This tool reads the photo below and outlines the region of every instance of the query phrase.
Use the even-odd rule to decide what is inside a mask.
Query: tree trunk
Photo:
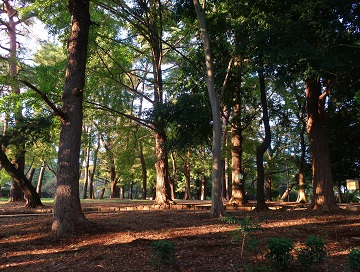
[[[306,147],[305,140],[306,126],[306,122],[304,119],[306,112],[306,102],[303,103],[299,102],[299,112],[297,113],[297,117],[300,123],[301,123],[300,138],[300,146],[301,152],[299,160],[298,173],[298,177],[299,189],[298,193],[297,202],[302,203],[307,203],[305,191],[304,169],[305,163]]]
[[[108,181],[106,178],[104,181],[104,185],[102,189],[101,190],[101,191],[99,195],[99,199],[103,199],[105,192],[106,186],[108,182]]]
[[[42,185],[44,175],[46,167],[45,161],[42,161],[42,165],[41,166],[39,175],[37,185],[36,190],[40,197],[41,197]]]
[[[110,198],[118,198],[120,197],[119,193],[119,189],[117,186],[117,181],[116,174],[115,163],[113,159],[111,159],[110,166]]]
[[[90,172],[89,168],[90,160],[90,140],[88,144],[88,145],[84,152],[85,157],[85,161],[84,178],[84,185],[82,198],[85,199],[87,198],[87,193],[90,181]]]
[[[26,207],[29,207],[34,208],[42,205],[39,195],[36,192],[36,190],[25,176],[23,172],[16,168],[15,165],[10,162],[2,148],[0,148],[0,161],[1,165],[12,178],[21,189],[23,193],[24,191],[27,200]]]
[[[203,200],[207,199],[206,198],[206,187],[207,181],[205,176],[204,175],[201,181],[201,195],[200,199]]]
[[[27,175],[28,180],[31,182],[32,182],[33,177],[36,170],[36,168],[32,167],[31,167]]]
[[[145,159],[143,151],[142,143],[140,141],[139,146],[139,156],[141,164],[142,174],[142,199],[146,199],[147,195],[147,171]]]
[[[9,66],[9,74],[11,78],[11,89],[14,94],[20,95],[20,89],[19,84],[17,79],[18,71],[17,51],[18,49],[17,32],[16,28],[20,21],[14,19],[18,16],[18,12],[11,6],[10,1],[3,1],[6,14],[8,18],[8,22],[5,23],[6,31],[9,38],[9,56],[8,60]],[[25,163],[25,148],[23,143],[15,147],[16,151],[15,153],[16,159],[15,165],[18,169],[24,173]],[[18,185],[15,179],[12,181],[12,185],[10,189],[10,202],[24,201],[24,194],[21,190],[21,186]],[[15,121],[17,124],[19,116],[22,116],[22,109],[20,108],[14,113],[15,117]]]
[[[224,145],[223,149],[225,153],[224,158],[222,161],[222,169],[223,189],[223,200],[229,200],[229,181],[230,183],[228,169],[229,164],[228,155],[228,147],[227,149],[229,142],[229,134],[226,128],[228,127],[228,114],[227,108],[223,109],[225,117],[222,118],[223,126],[224,130],[223,131],[223,139]]]
[[[267,210],[268,208],[265,202],[264,187],[264,180],[265,178],[263,160],[263,156],[266,151],[270,145],[271,141],[271,134],[269,120],[266,92],[265,81],[264,75],[261,69],[258,74],[259,74],[259,81],[261,96],[261,102],[263,114],[263,120],[265,131],[265,138],[261,145],[256,149],[256,154],[257,176],[257,198],[256,196],[257,201],[256,210],[260,211]]]
[[[77,228],[86,224],[87,220],[82,211],[79,196],[79,165],[83,115],[82,108],[83,94],[85,83],[85,74],[89,29],[90,25],[89,0],[68,0],[68,6],[71,16],[71,33],[68,40],[67,51],[67,63],[64,90],[62,96],[62,101],[63,105],[62,109],[63,115],[61,127],[59,148],[58,155],[58,165],[57,184],[55,196],[54,213],[52,228],[58,236],[74,232]]]
[[[245,177],[242,165],[242,134],[240,121],[233,124],[231,129],[232,135],[231,143],[232,143],[231,149],[232,163],[232,196],[229,203],[235,205],[242,205],[247,203],[247,200],[245,196]],[[240,120],[240,105],[238,104],[234,106],[233,117],[234,120]]]
[[[213,153],[212,162],[212,194],[211,196],[212,204],[210,213],[212,217],[219,217],[224,216],[225,212],[222,200],[221,160],[221,126],[220,105],[215,91],[214,78],[214,69],[209,38],[205,18],[205,8],[200,6],[199,0],[195,0],[193,1],[197,16],[200,25],[201,35],[203,42],[206,68],[207,74],[205,78],[211,105],[213,121],[213,132],[212,155]]]
[[[129,186],[128,199],[131,199],[129,200],[133,199],[133,180],[131,180],[129,184]]]
[[[170,183],[171,199],[174,200],[176,198],[175,193],[175,185],[177,178],[177,167],[175,161],[174,154],[172,153],[170,154],[172,165],[172,174],[170,178]]]
[[[162,205],[168,203],[170,199],[170,192],[168,168],[168,162],[167,153],[165,147],[166,136],[164,134],[156,132],[154,136],[155,136],[156,146],[156,189],[155,204]]]
[[[188,149],[187,154],[187,156],[185,160],[184,161],[184,173],[186,181],[185,192],[184,199],[186,200],[190,200],[191,198],[191,191],[190,187],[191,183],[190,170],[190,152]]]
[[[100,136],[98,135],[97,141],[97,145],[94,151],[93,158],[93,168],[90,174],[89,185],[89,195],[90,199],[94,199],[95,198],[94,185],[94,177],[96,172],[98,156],[98,152],[100,147],[101,142],[100,140]]]
[[[272,195],[271,188],[272,190],[271,177],[271,173],[268,173],[266,176],[266,186],[265,184],[266,190],[266,197],[267,201],[272,201]]]
[[[162,28],[162,12],[161,1],[150,1],[150,13],[152,16],[149,21],[149,26],[151,33],[150,32],[151,39],[150,43],[152,51],[153,70],[154,78],[154,106],[155,112],[163,103],[163,93],[162,62],[163,55],[162,40],[163,31]],[[166,138],[166,133],[163,128],[164,126],[163,121],[159,119],[159,115],[155,117],[155,131],[154,135],[155,139],[156,167],[156,189],[155,204],[161,205],[169,203],[171,196],[169,178],[169,170],[168,155],[165,146]]]
[[[289,185],[286,189],[281,197],[281,201],[286,201],[286,198],[288,198],[290,193],[292,189],[295,184],[293,183]]]
[[[320,79],[311,81],[307,81],[306,84],[307,112],[308,117],[307,126],[309,135],[310,147],[310,153],[312,168],[313,196],[311,206],[314,210],[331,211],[338,209],[333,191],[333,187],[331,169],[327,136],[326,131],[326,126],[325,103],[326,96],[329,92],[330,85],[328,84],[324,93],[323,94]]]
[[[119,189],[119,197],[120,199],[124,199],[125,197],[125,190],[124,185],[121,185]]]

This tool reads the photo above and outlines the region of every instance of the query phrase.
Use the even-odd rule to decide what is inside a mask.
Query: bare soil
[[[182,210],[153,210],[134,208],[141,206],[145,207],[147,203],[135,202],[131,204],[112,202],[98,202],[96,203],[84,203],[82,207],[87,208],[86,216],[91,224],[85,229],[74,235],[59,239],[51,231],[52,215],[50,206],[42,212],[21,208],[20,204],[0,204],[0,271],[110,271],[246,271],[268,271],[269,263],[265,257],[268,237],[288,237],[294,241],[296,249],[303,247],[306,239],[310,234],[320,236],[325,240],[327,255],[324,263],[313,266],[312,271],[347,271],[347,255],[352,248],[360,248],[360,215],[356,206],[351,206],[349,210],[345,207],[334,213],[321,213],[291,206],[273,205],[276,209],[265,212],[258,212],[243,210],[228,210],[228,215],[241,217],[250,216],[254,221],[261,217],[267,219],[261,223],[261,227],[251,233],[258,242],[257,253],[250,247],[244,249],[243,257],[240,256],[241,248],[240,242],[232,241],[237,224],[229,224],[219,219],[210,218],[209,209],[199,209],[192,205],[182,205]],[[154,257],[153,241],[163,240],[173,243],[176,257],[164,264]],[[289,271],[305,271],[296,261],[297,250],[293,250],[294,259]],[[209,203],[195,203],[206,207]],[[124,206],[131,207],[125,210]]]

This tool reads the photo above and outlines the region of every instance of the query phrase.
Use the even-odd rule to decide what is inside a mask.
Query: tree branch
[[[45,93],[44,93],[41,91],[36,87],[30,83],[24,80],[18,80],[21,82],[25,85],[33,90],[41,96],[42,98],[46,103],[61,119],[65,119],[65,115],[63,111],[62,111],[57,107],[56,107],[54,103],[52,103]]]
[[[155,130],[154,125],[153,123],[137,117],[121,112],[101,104],[84,100],[84,102],[95,106],[99,109],[100,109],[115,113],[119,115],[134,121],[140,124],[141,125],[146,127],[154,131]]]

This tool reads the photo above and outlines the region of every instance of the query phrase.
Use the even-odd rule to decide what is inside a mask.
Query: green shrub
[[[360,250],[358,249],[352,249],[348,255],[348,262],[349,266],[352,271],[360,271]]]
[[[326,256],[326,252],[325,243],[322,237],[316,236],[309,236],[306,241],[305,246],[305,248],[299,250],[298,259],[299,263],[302,265],[306,272],[307,271],[311,271],[311,266],[315,263],[319,263],[323,262]]]
[[[293,249],[293,242],[291,239],[287,238],[269,238],[267,248],[268,246],[268,252],[266,256],[266,257],[269,261],[270,259],[271,267],[277,271],[282,271],[286,270],[290,267],[292,259],[292,255],[291,252]]]
[[[159,269],[163,266],[167,267],[168,272],[169,271],[176,271],[177,265],[177,259],[175,253],[175,246],[173,242],[165,240],[158,240],[152,242],[152,249],[150,257],[150,262]]]

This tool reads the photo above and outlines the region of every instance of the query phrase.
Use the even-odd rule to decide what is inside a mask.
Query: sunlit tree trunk
[[[319,78],[315,80],[306,82],[307,114],[308,116],[307,127],[309,135],[312,171],[313,193],[313,198],[311,203],[311,207],[316,210],[327,211],[333,211],[337,209],[336,200],[334,195],[333,188],[331,169],[327,136],[326,131],[325,99],[330,90],[330,83],[329,81],[324,94],[322,91],[322,85]]]
[[[45,161],[43,159],[39,174],[36,190],[39,195],[40,197],[41,195],[42,189],[42,185],[45,171],[46,167]]]
[[[32,182],[36,169],[35,167],[31,167],[27,175],[28,180],[31,182]]]
[[[156,189],[155,204],[162,205],[169,202],[170,198],[170,189],[168,169],[168,164],[167,153],[165,147],[166,136],[159,133],[155,133],[156,149]]]
[[[232,196],[229,203],[237,205],[247,204],[247,200],[245,196],[245,176],[243,172],[242,161],[242,136],[240,120],[232,124],[231,133],[232,136],[231,140],[232,170]],[[239,120],[240,116],[240,104],[235,104],[233,111],[233,120]]]
[[[222,200],[222,190],[221,169],[222,171],[221,162],[221,138],[222,134],[220,110],[220,105],[215,91],[214,74],[214,69],[209,36],[208,34],[205,17],[205,1],[201,7],[199,0],[195,0],[193,1],[198,20],[200,25],[201,35],[203,41],[205,60],[207,74],[205,78],[212,111],[213,128],[212,159],[212,194],[211,196],[212,204],[210,213],[212,217],[219,217],[223,216],[225,212]]]
[[[83,113],[82,108],[83,94],[85,83],[85,74],[89,29],[90,25],[89,0],[68,0],[68,8],[71,15],[71,33],[68,40],[67,51],[67,63],[64,90],[62,96],[62,109],[63,115],[61,127],[58,157],[57,188],[56,186],[54,209],[54,214],[52,228],[58,236],[73,232],[79,227],[87,223],[87,220],[82,211],[79,196],[79,168],[82,126]]]
[[[170,179],[170,185],[171,195],[171,199],[175,199],[175,184],[177,177],[177,167],[175,161],[174,154],[172,153],[170,154],[172,165],[172,173]]]
[[[104,197],[105,192],[108,181],[107,179],[104,179],[104,183],[103,187],[100,192],[99,197],[99,199],[103,199]]]

